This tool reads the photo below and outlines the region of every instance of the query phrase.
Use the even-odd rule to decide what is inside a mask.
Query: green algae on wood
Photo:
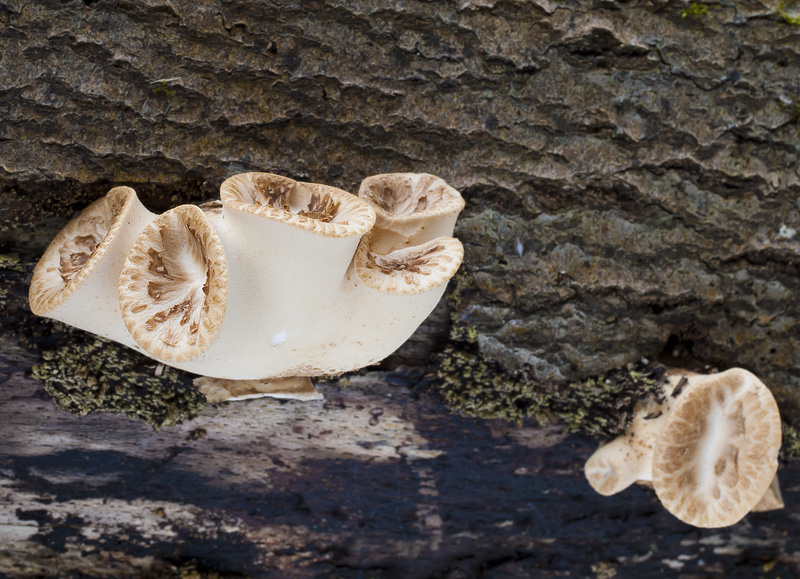
[[[800,26],[800,0],[784,0],[780,2],[777,11],[779,16],[788,24],[794,26]]]
[[[684,9],[681,13],[681,18],[686,18],[687,16],[694,17],[705,16],[710,14],[708,5],[703,3],[692,3],[688,8]]]

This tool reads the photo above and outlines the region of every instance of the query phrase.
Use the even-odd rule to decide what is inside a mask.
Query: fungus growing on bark
[[[29,293],[30,310],[35,314],[55,319],[76,327],[107,337],[129,346],[135,346],[135,342],[127,331],[120,316],[118,292],[119,276],[127,253],[138,235],[155,216],[141,205],[133,189],[126,187],[116,187],[90,205],[66,225],[50,244],[34,270]]]
[[[781,423],[777,406],[768,388],[751,373],[741,368],[707,376],[673,371],[664,387],[661,399],[641,403],[631,427],[624,435],[600,447],[586,463],[585,473],[593,488],[603,495],[615,494],[635,482],[652,485],[661,502],[674,515],[683,521],[698,527],[720,527],[734,524],[756,507],[763,510],[782,504],[776,478],[777,457],[781,442]]]
[[[114,312],[117,334],[104,334],[175,367],[222,380],[214,391],[206,380],[197,385],[228,399],[261,395],[312,396],[314,392],[278,381],[283,378],[338,374],[382,360],[404,342],[433,309],[464,256],[461,244],[451,237],[455,219],[464,204],[459,193],[434,176],[403,174],[367,179],[380,190],[360,198],[336,188],[264,173],[246,173],[229,178],[221,185],[221,202],[179,207],[155,218],[145,211],[133,233],[119,249],[116,272],[104,277],[104,283],[118,290],[119,309]],[[99,246],[92,240],[74,239],[75,265]],[[93,318],[82,313],[87,325],[73,324],[94,331]],[[381,211],[383,227],[375,227],[377,211]],[[64,276],[74,275],[71,268],[62,268]],[[230,380],[248,380],[252,383],[230,384]]]
[[[440,178],[429,174],[401,173],[375,175],[367,178],[362,183],[359,190],[359,197],[368,201],[373,205],[377,217],[375,229],[382,234],[375,240],[374,250],[383,253],[402,248],[417,245],[442,236],[447,237],[452,235],[457,216],[464,207],[464,200],[456,190]]]

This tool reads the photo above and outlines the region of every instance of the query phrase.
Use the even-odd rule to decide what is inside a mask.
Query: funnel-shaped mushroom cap
[[[752,509],[765,494],[777,471],[777,458],[781,443],[781,423],[777,405],[769,390],[753,374],[741,369],[732,369],[719,374],[693,378],[691,386],[677,398],[670,417],[657,441],[653,464],[653,485],[660,500],[671,513],[686,523],[699,527],[721,527],[734,524]]]
[[[225,206],[236,210],[281,222],[330,237],[360,237],[372,228],[375,222],[375,212],[366,202],[340,189],[320,184],[297,182],[289,178],[267,173],[245,173],[227,179],[221,186],[221,200]]]
[[[396,295],[416,295],[438,288],[452,277],[458,269],[463,258],[463,246],[457,239],[449,237],[438,238],[414,247],[396,250],[384,255],[371,251],[372,238],[381,234],[373,232],[361,240],[354,259],[354,269],[359,279],[366,287],[384,293]]]
[[[199,207],[183,205],[162,214],[143,230],[130,252],[120,277],[119,297],[124,323],[136,341],[150,356],[169,362],[180,362],[192,360],[207,350],[216,339],[225,313],[228,284],[227,266],[221,242]]]
[[[383,227],[382,221],[399,221],[410,216],[423,213],[430,217],[460,212],[464,207],[465,203],[459,192],[449,185],[442,179],[431,174],[401,173],[374,175],[365,179],[360,186],[359,196],[373,203],[379,219],[377,227]]]
[[[372,243],[378,252],[385,253],[401,248],[418,245],[439,237],[448,237],[452,236],[457,216],[464,207],[465,203],[459,192],[438,177],[427,174],[403,173],[373,175],[363,181],[359,190],[359,196],[373,204],[377,217],[375,228],[383,234]]]
[[[29,295],[31,310],[34,314],[45,316],[70,296],[91,274],[124,224],[125,217],[136,200],[136,195],[133,189],[126,187],[117,187],[110,190],[107,195],[91,204],[78,216],[69,222],[53,240],[35,269],[31,283]]]

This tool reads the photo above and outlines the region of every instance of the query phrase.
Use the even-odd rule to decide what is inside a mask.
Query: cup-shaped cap
[[[92,272],[98,265],[113,240],[118,234],[128,213],[136,199],[135,191],[128,187],[117,187],[112,189],[102,198],[95,201],[69,222],[53,240],[34,270],[29,293],[30,308],[34,314],[45,316],[52,310],[62,303],[82,284],[88,279]]]
[[[396,250],[386,254],[373,253],[370,249],[373,238],[381,233],[374,232],[362,238],[354,258],[354,269],[359,279],[365,286],[383,293],[397,295],[411,295],[420,294],[437,288],[448,281],[457,271],[463,258],[463,247],[457,239],[448,237],[441,237],[417,246]]]
[[[120,277],[119,293],[121,310],[126,327],[139,345],[151,356],[169,362],[182,362],[192,360],[206,351],[214,342],[219,332],[225,312],[228,287],[228,271],[222,244],[200,208],[184,204],[159,216],[143,230],[130,252]]]
[[[452,236],[458,215],[465,205],[461,194],[440,178],[428,174],[406,173],[376,175],[366,178],[362,183],[359,190],[359,196],[372,204],[376,214],[376,223],[374,229],[382,232],[382,236],[373,242],[375,249],[381,253],[387,253],[397,249],[419,245],[436,238]]]
[[[777,471],[777,458],[781,443],[781,423],[777,404],[767,387],[751,373],[741,369],[732,369],[719,374],[693,377],[690,386],[678,396],[669,418],[656,444],[653,465],[653,485],[660,500],[673,515],[685,522],[698,527],[721,527],[735,524],[756,505],[765,494]]]
[[[221,186],[221,199],[224,206],[239,211],[281,222],[329,237],[360,237],[372,228],[375,222],[375,212],[367,203],[357,197],[337,188],[319,184],[298,182],[282,176],[266,173],[245,173],[228,178]]]
[[[394,222],[409,218],[423,216],[433,218],[459,212],[464,208],[465,204],[459,192],[449,185],[442,179],[433,175],[422,173],[393,173],[370,176],[363,181],[359,190],[359,196],[369,201],[375,206],[379,221],[377,226],[384,227],[381,221]]]

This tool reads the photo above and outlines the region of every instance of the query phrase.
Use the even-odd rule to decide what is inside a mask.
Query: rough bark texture
[[[355,190],[362,177],[379,172],[413,170],[439,174],[466,194],[469,209],[457,232],[467,248],[465,294],[456,312],[459,323],[476,330],[482,355],[512,369],[528,364],[540,378],[580,378],[660,352],[672,335],[692,344],[696,356],[724,366],[742,364],[782,384],[800,381],[798,266],[800,251],[798,89],[800,32],[779,16],[793,7],[780,2],[722,2],[702,11],[676,2],[389,2],[109,2],[4,2],[0,38],[0,181],[4,223],[35,221],[48,214],[63,216],[118,183],[133,185],[154,209],[214,196],[219,182],[238,171],[267,170]]]
[[[609,500],[593,494],[582,478],[582,464],[595,442],[529,426],[518,430],[448,414],[422,383],[377,374],[351,390],[329,385],[327,402],[305,405],[254,402],[204,410],[199,418],[160,433],[116,415],[78,418],[57,410],[30,374],[48,340],[22,306],[32,260],[71,214],[119,183],[132,186],[151,210],[214,198],[223,179],[244,171],[269,171],[356,191],[361,178],[381,172],[422,171],[437,174],[462,191],[468,203],[456,233],[466,247],[465,262],[450,299],[393,361],[424,365],[452,331],[455,352],[478,354],[494,371],[526,376],[543,383],[578,380],[675,349],[702,363],[746,367],[765,378],[789,419],[800,420],[800,164],[800,28],[787,22],[799,11],[795,1],[727,1],[707,6],[674,1],[297,1],[79,0],[0,3],[0,383],[0,574],[34,576],[61,570],[68,576],[146,575],[191,577],[206,571],[257,576],[375,576],[506,577],[557,574],[650,576],[679,569],[691,576],[798,572],[796,463],[785,469],[787,511],[755,515],[729,531],[696,531],[676,522],[639,488]]]

